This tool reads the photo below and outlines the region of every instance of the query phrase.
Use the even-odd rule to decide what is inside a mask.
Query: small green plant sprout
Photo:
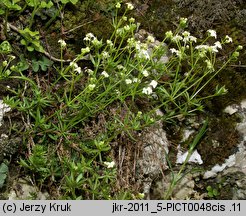
[[[7,28],[8,24],[7,23],[8,21],[9,11],[17,11],[21,10],[21,8],[17,3],[21,1],[19,0],[1,0],[0,5],[0,16],[3,15],[5,15],[4,22],[4,33],[7,38]]]
[[[203,125],[202,127],[196,136],[193,141],[190,145],[189,147],[188,154],[178,173],[176,174],[174,174],[172,167],[172,166],[169,160],[167,160],[168,163],[172,172],[172,180],[166,193],[164,197],[165,200],[170,198],[174,189],[178,182],[182,179],[184,175],[183,173],[188,162],[195,148],[198,144],[206,132],[207,128],[208,120],[206,120]]]
[[[7,177],[8,171],[8,165],[7,164],[3,162],[2,164],[1,162],[0,169],[0,188],[2,188]]]
[[[10,54],[12,52],[12,48],[9,42],[7,41],[3,41],[0,45],[0,54]]]
[[[19,0],[2,0],[0,4],[1,8],[0,15],[4,14],[4,10],[2,9],[9,10],[21,10],[21,8],[17,3],[21,1]]]
[[[79,1],[77,0],[60,0],[61,3],[64,4],[70,3],[75,4]]]
[[[10,68],[9,70],[10,64],[15,58],[15,56],[9,54],[12,52],[12,48],[8,41],[3,41],[0,45],[0,54],[7,55],[7,56],[4,61],[3,60],[0,64],[0,80],[3,79],[7,78],[11,73],[11,72]]]
[[[43,56],[38,60],[34,59],[32,61],[32,68],[34,72],[36,72],[40,71],[40,69],[43,71],[47,71],[47,70],[51,65],[52,67],[53,62],[47,58]]]
[[[19,30],[20,34],[22,35],[23,39],[21,39],[21,44],[25,46],[27,49],[27,50],[31,52],[35,50],[42,53],[44,52],[44,48],[43,48],[39,39],[40,39],[39,32],[37,31],[32,31],[28,28],[23,29],[25,30]]]
[[[30,30],[33,24],[35,15],[37,14],[39,10],[46,9],[48,9],[52,7],[53,6],[53,2],[51,0],[45,1],[47,0],[25,0],[27,5],[30,7],[34,8],[33,9],[31,16],[31,17],[29,26]]]
[[[121,4],[117,3],[114,9],[112,25],[113,29],[112,35],[106,39],[102,39],[91,33],[87,33],[83,39],[84,45],[79,53],[67,64],[63,62],[63,53],[67,43],[63,40],[59,40],[60,48],[61,64],[51,68],[52,62],[43,57],[32,61],[32,69],[37,73],[25,73],[25,69],[31,61],[22,60],[15,65],[8,65],[8,59],[2,66],[2,74],[6,74],[8,69],[13,72],[7,78],[21,81],[18,87],[10,89],[11,94],[4,99],[5,103],[19,111],[28,122],[24,127],[24,140],[32,139],[34,144],[28,157],[20,161],[21,165],[35,175],[36,180],[42,184],[48,181],[50,186],[56,181],[60,182],[59,192],[65,199],[109,199],[118,195],[112,193],[117,175],[117,170],[110,153],[111,149],[111,142],[117,142],[119,136],[124,136],[134,142],[139,131],[160,120],[172,122],[184,117],[203,110],[203,100],[226,93],[225,87],[217,87],[211,95],[200,94],[205,87],[232,59],[231,57],[219,67],[216,63],[216,55],[225,44],[231,41],[228,35],[222,42],[213,42],[217,33],[210,30],[204,40],[199,40],[183,29],[186,24],[186,19],[181,20],[180,27],[176,33],[166,32],[163,41],[157,41],[152,35],[140,41],[136,36],[139,25],[134,18],[128,18],[126,13],[135,8],[131,3],[125,4],[125,11],[121,12]],[[19,31],[22,37],[21,44],[25,46],[28,51],[46,53],[40,41],[39,32],[27,28]],[[191,144],[185,161],[177,175],[173,175],[173,180],[164,198],[170,198],[174,187],[182,177],[186,165],[194,149],[206,131],[207,121],[203,126]],[[51,7],[50,1],[32,0],[27,3],[37,11],[42,2],[44,6]],[[55,2],[62,5],[60,9],[68,3],[76,4],[75,0],[59,0]],[[9,55],[11,49],[7,43],[3,43],[0,48]],[[47,70],[52,71],[49,76],[39,72]],[[159,116],[155,113],[160,108],[164,114]],[[128,198],[128,192],[118,192]],[[239,48],[234,52],[234,57],[238,56]],[[138,106],[136,101],[148,105]],[[142,194],[136,197],[141,198]],[[164,56],[166,60],[162,62]]]
[[[219,194],[219,193],[218,189],[214,188],[213,187],[209,185],[209,186],[206,187],[207,193],[210,198],[214,198],[218,196]]]
[[[59,175],[59,169],[55,168],[54,170],[53,167],[54,163],[56,163],[56,160],[54,159],[51,160],[52,156],[48,154],[47,149],[47,148],[41,145],[35,145],[32,150],[32,156],[31,154],[27,160],[20,159],[20,165],[22,166],[29,171],[36,174],[35,175],[36,179],[40,184],[41,186],[47,179],[48,178],[55,178],[55,176]]]

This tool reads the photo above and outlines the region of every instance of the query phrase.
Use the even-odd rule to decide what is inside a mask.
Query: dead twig
[[[83,24],[77,26],[67,31],[64,31],[64,34],[67,34],[76,30],[88,24],[95,22],[97,20],[91,20],[93,21],[89,21]]]
[[[230,65],[228,66],[235,67],[239,67],[246,68],[246,65]]]
[[[52,60],[56,62],[71,62],[71,60],[69,60],[59,59],[51,55],[51,54],[44,50],[43,53],[43,54]],[[8,26],[11,27],[9,28],[16,32],[20,34],[20,30],[15,26],[9,23],[8,22]]]

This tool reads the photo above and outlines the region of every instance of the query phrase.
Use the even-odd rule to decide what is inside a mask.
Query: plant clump
[[[122,191],[115,187],[117,180],[117,156],[110,151],[119,148],[118,142],[125,143],[125,148],[129,148],[127,143],[136,143],[139,132],[160,121],[173,123],[200,112],[204,111],[203,101],[218,96],[224,95],[227,91],[225,86],[216,86],[211,95],[200,95],[211,80],[232,61],[237,59],[242,46],[238,46],[219,67],[216,63],[217,54],[228,44],[233,42],[227,34],[222,40],[218,40],[216,31],[209,29],[204,39],[197,38],[186,31],[187,19],[181,18],[177,31],[167,31],[162,41],[153,45],[156,40],[151,34],[141,42],[135,36],[140,24],[132,17],[127,16],[128,12],[134,9],[134,4],[126,3],[122,15],[120,15],[122,4],[118,1],[113,10],[114,14],[112,20],[113,31],[109,39],[102,39],[91,33],[87,33],[83,39],[84,45],[76,56],[70,60],[64,60],[64,56],[67,46],[67,40],[61,39],[57,42],[60,47],[60,59],[50,57],[41,44],[38,31],[30,31],[31,21],[29,26],[23,30],[14,29],[21,35],[20,43],[25,46],[28,54],[24,59],[13,56],[12,45],[7,41],[1,43],[0,48],[3,61],[0,66],[0,80],[20,80],[19,87],[7,88],[9,94],[4,98],[4,102],[13,109],[18,110],[23,120],[24,128],[20,133],[26,146],[27,154],[21,157],[20,164],[27,172],[32,174],[33,180],[40,188],[53,185],[59,185],[57,193],[63,198],[70,199],[115,199],[130,191]],[[136,105],[136,100],[141,103],[148,102],[148,106],[142,109]],[[41,56],[46,55],[38,60],[34,59],[33,53],[37,53]],[[155,115],[158,108],[164,112],[163,116]],[[132,197],[138,197],[138,193],[134,190]],[[88,129],[95,125],[98,127],[92,130]],[[28,60],[29,55],[33,57],[32,61]],[[35,5],[34,10],[42,6]],[[168,198],[173,185],[167,194]],[[40,5],[44,1],[36,1]],[[61,5],[69,2],[61,1]],[[116,104],[118,109],[112,109]]]

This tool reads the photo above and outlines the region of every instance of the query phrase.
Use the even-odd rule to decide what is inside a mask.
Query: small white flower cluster
[[[88,87],[88,88],[91,92],[96,86],[95,84],[89,84]]]
[[[127,9],[129,10],[133,10],[134,8],[133,4],[131,3],[126,3]],[[119,2],[117,2],[115,6],[117,9],[121,8],[121,3]]]
[[[65,49],[66,45],[67,45],[65,41],[62,39],[61,39],[57,41],[59,42],[57,43],[60,43],[61,48],[64,49]]]
[[[126,71],[126,68],[122,65],[120,64],[116,66],[119,71]]]
[[[139,42],[141,41],[136,41],[135,38],[129,38],[127,41],[127,47],[130,48],[135,48],[136,53],[135,57],[137,57],[137,58],[145,60],[150,59],[150,55],[148,51],[148,45],[144,43]],[[151,36],[150,36],[146,39],[149,41],[154,41],[154,38]]]
[[[172,40],[170,41],[177,43],[182,41],[183,42],[185,43],[183,44],[187,44],[188,42],[191,43],[195,42],[195,43],[197,42],[197,38],[189,34],[191,33],[187,31],[185,31],[181,34],[183,35],[173,35],[173,32],[171,31],[169,31],[165,33],[167,39],[168,38]]]
[[[170,50],[172,54],[176,54],[177,56],[181,58],[182,56],[182,55],[181,51],[174,48],[170,48]]]
[[[136,78],[131,79],[127,78],[126,80],[125,78],[125,83],[128,85],[134,83],[136,83],[140,81],[139,79],[135,77]]]
[[[87,73],[90,75],[93,75],[94,73],[94,71],[88,68],[86,68],[85,71]]]
[[[110,56],[108,52],[107,51],[103,51],[102,54],[103,59],[108,59]]]
[[[147,39],[147,43],[154,43],[155,42],[155,38],[151,35],[148,35]]]
[[[83,39],[86,41],[91,41],[95,39],[96,37],[91,33],[87,33],[85,38]]]
[[[109,45],[111,47],[113,47],[113,42],[111,40],[107,40],[106,42],[108,46]]]
[[[105,71],[104,71],[100,74],[106,78],[110,77],[109,76],[109,74]]]
[[[149,95],[153,93],[153,89],[155,89],[158,83],[154,80],[152,80],[148,86],[143,88],[142,93],[145,94]]]
[[[185,27],[187,23],[188,19],[186,18],[180,18],[180,25],[181,27]]]
[[[148,77],[149,75],[148,71],[147,70],[143,70],[142,73],[144,77]]]
[[[227,35],[225,37],[225,43],[232,43],[233,42],[232,38]]]
[[[113,161],[111,162],[104,162],[104,163],[107,167],[108,169],[116,167],[115,166],[115,162]]]
[[[79,74],[81,73],[81,67],[79,67],[77,63],[73,61],[71,62],[70,63],[70,67],[74,69],[73,70]]]
[[[132,84],[133,81],[130,79],[125,79],[125,81],[127,85]]]
[[[210,37],[214,37],[216,39],[217,38],[217,34],[215,30],[210,29],[208,30],[207,31]]]
[[[100,41],[96,38],[98,37],[96,37],[91,33],[87,33],[85,39],[84,37],[84,41],[90,42],[96,47],[101,47],[102,46],[102,42],[100,39]]]
[[[140,59],[146,60],[150,59],[150,56],[148,52],[148,48],[147,44],[142,43],[139,41],[138,40],[135,44],[136,53],[136,57]]]
[[[81,49],[81,54],[83,55],[90,52],[90,48],[88,47],[84,48]]]
[[[125,25],[125,26],[122,27],[117,29],[116,32],[116,34],[122,37],[123,37],[127,34],[134,31],[137,27],[137,25],[129,20],[130,23]]]
[[[133,4],[131,3],[126,3],[128,11],[129,10],[133,10],[134,8]]]
[[[213,53],[217,53],[218,51],[218,49],[222,49],[222,46],[220,42],[218,41],[216,41],[213,46],[205,45],[198,45],[194,48],[202,52],[203,56],[207,51]]]
[[[197,42],[197,38],[191,35],[190,36],[190,32],[185,31],[181,34],[183,35],[183,40],[185,43],[190,42],[195,42],[196,43]]]

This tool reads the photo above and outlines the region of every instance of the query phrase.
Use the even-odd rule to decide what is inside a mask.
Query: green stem
[[[7,39],[8,37],[8,33],[7,28],[8,30],[8,23],[7,25],[8,21],[8,15],[9,11],[7,8],[5,14],[4,28],[4,33]]]

